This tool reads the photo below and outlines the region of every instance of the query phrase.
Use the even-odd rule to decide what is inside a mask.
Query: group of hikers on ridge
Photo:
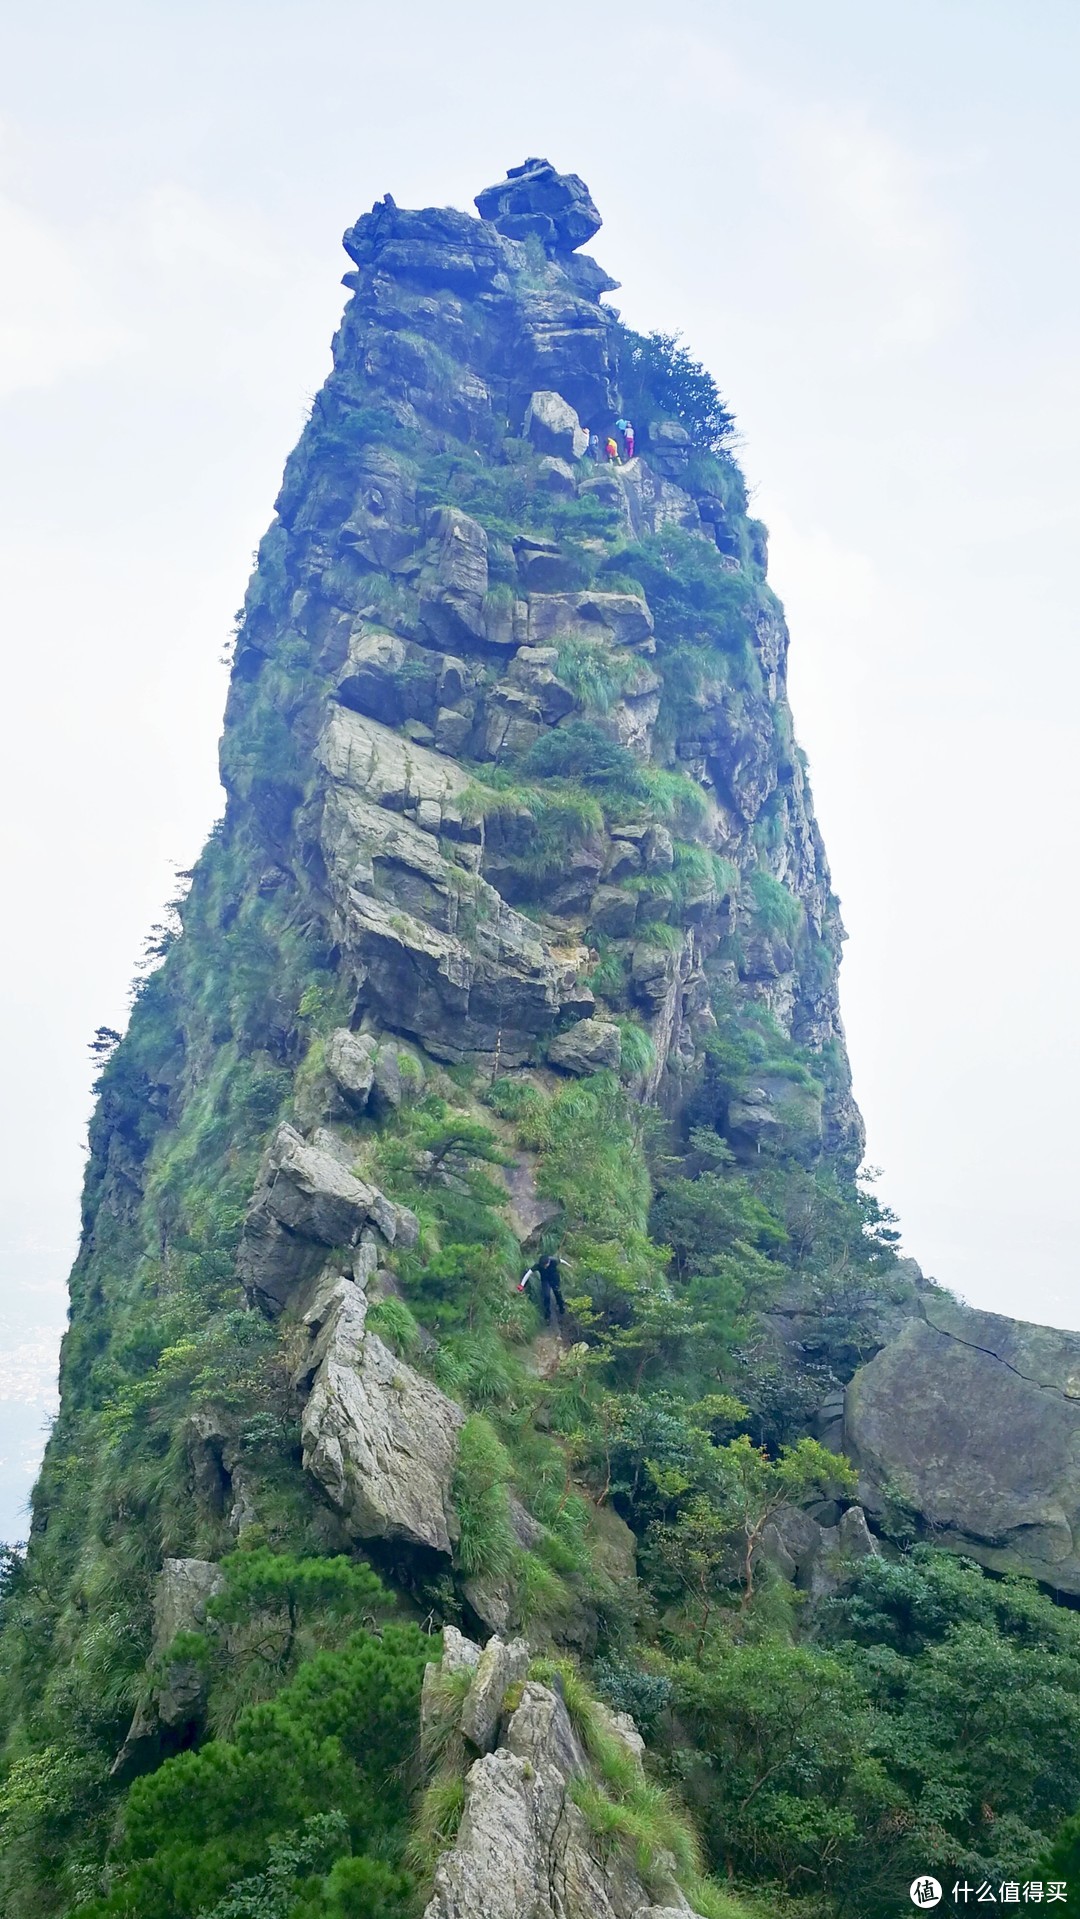
[[[616,419],[614,432],[608,433],[603,444],[603,452],[608,465],[632,461],[635,454],[635,430],[632,423],[624,418]],[[595,460],[599,460],[601,456],[601,443],[598,434],[590,432],[589,436],[588,455]],[[615,433],[621,434],[623,446],[621,457],[618,441],[615,437]]]

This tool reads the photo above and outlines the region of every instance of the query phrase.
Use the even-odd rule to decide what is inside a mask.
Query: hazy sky
[[[919,1262],[980,1306],[1079,1327],[1073,1218],[1080,1112],[1074,948],[1077,928],[1075,543],[1080,506],[1078,8],[1050,0],[702,0],[664,9],[638,0],[352,4],[339,0],[145,0],[14,8],[0,18],[0,391],[4,648],[3,859],[6,1094],[0,1114],[0,1534],[16,1535],[47,1415],[78,1212],[93,1029],[125,1019],[126,991],[143,936],[222,805],[214,765],[225,678],[218,657],[343,302],[340,232],[388,189],[404,205],[458,205],[531,153],[584,174],[606,222],[591,249],[624,284],[614,301],[637,327],[681,328],[737,412],[757,510],[772,527],[772,577],[793,625],[792,696],[848,930],[842,996],[871,1157]]]

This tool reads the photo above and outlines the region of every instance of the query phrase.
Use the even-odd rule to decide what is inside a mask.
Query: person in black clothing
[[[534,1272],[540,1281],[541,1293],[541,1309],[545,1321],[561,1320],[566,1310],[561,1288],[560,1261],[554,1255],[544,1255],[523,1275],[517,1290],[524,1292]]]
[[[552,1319],[552,1303],[554,1303],[555,1314],[560,1321],[565,1311],[565,1304],[561,1290],[559,1261],[555,1256],[545,1255],[537,1263],[537,1270],[541,1285],[541,1303],[543,1316],[547,1322]]]

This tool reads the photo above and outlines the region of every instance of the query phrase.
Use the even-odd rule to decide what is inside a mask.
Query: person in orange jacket
[[[606,440],[606,444],[605,449],[607,457],[609,463],[617,463],[619,450],[617,443],[613,436],[609,434]]]

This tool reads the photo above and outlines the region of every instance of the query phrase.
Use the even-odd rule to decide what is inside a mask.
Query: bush
[[[644,336],[622,326],[618,327],[619,370],[624,406],[638,417],[651,412],[682,423],[696,446],[713,452],[729,445],[736,434],[734,417],[727,408],[710,373],[682,346],[678,335],[655,331]]]
[[[88,1919],[193,1919],[254,1872],[269,1875],[275,1869],[271,1845],[282,1833],[299,1831],[315,1815],[339,1815],[354,1849],[402,1850],[410,1801],[406,1766],[416,1749],[420,1686],[430,1644],[416,1627],[387,1627],[380,1639],[364,1631],[354,1634],[339,1651],[318,1653],[270,1703],[249,1707],[240,1715],[233,1740],[213,1740],[199,1751],[183,1753],[133,1785],[128,1796],[120,1870],[112,1894],[85,1907]]]
[[[480,1415],[472,1415],[462,1428],[452,1498],[461,1528],[455,1550],[455,1561],[467,1578],[483,1575],[495,1579],[507,1578],[513,1566],[516,1544],[509,1516],[508,1486],[513,1470],[509,1455],[488,1420]]]

